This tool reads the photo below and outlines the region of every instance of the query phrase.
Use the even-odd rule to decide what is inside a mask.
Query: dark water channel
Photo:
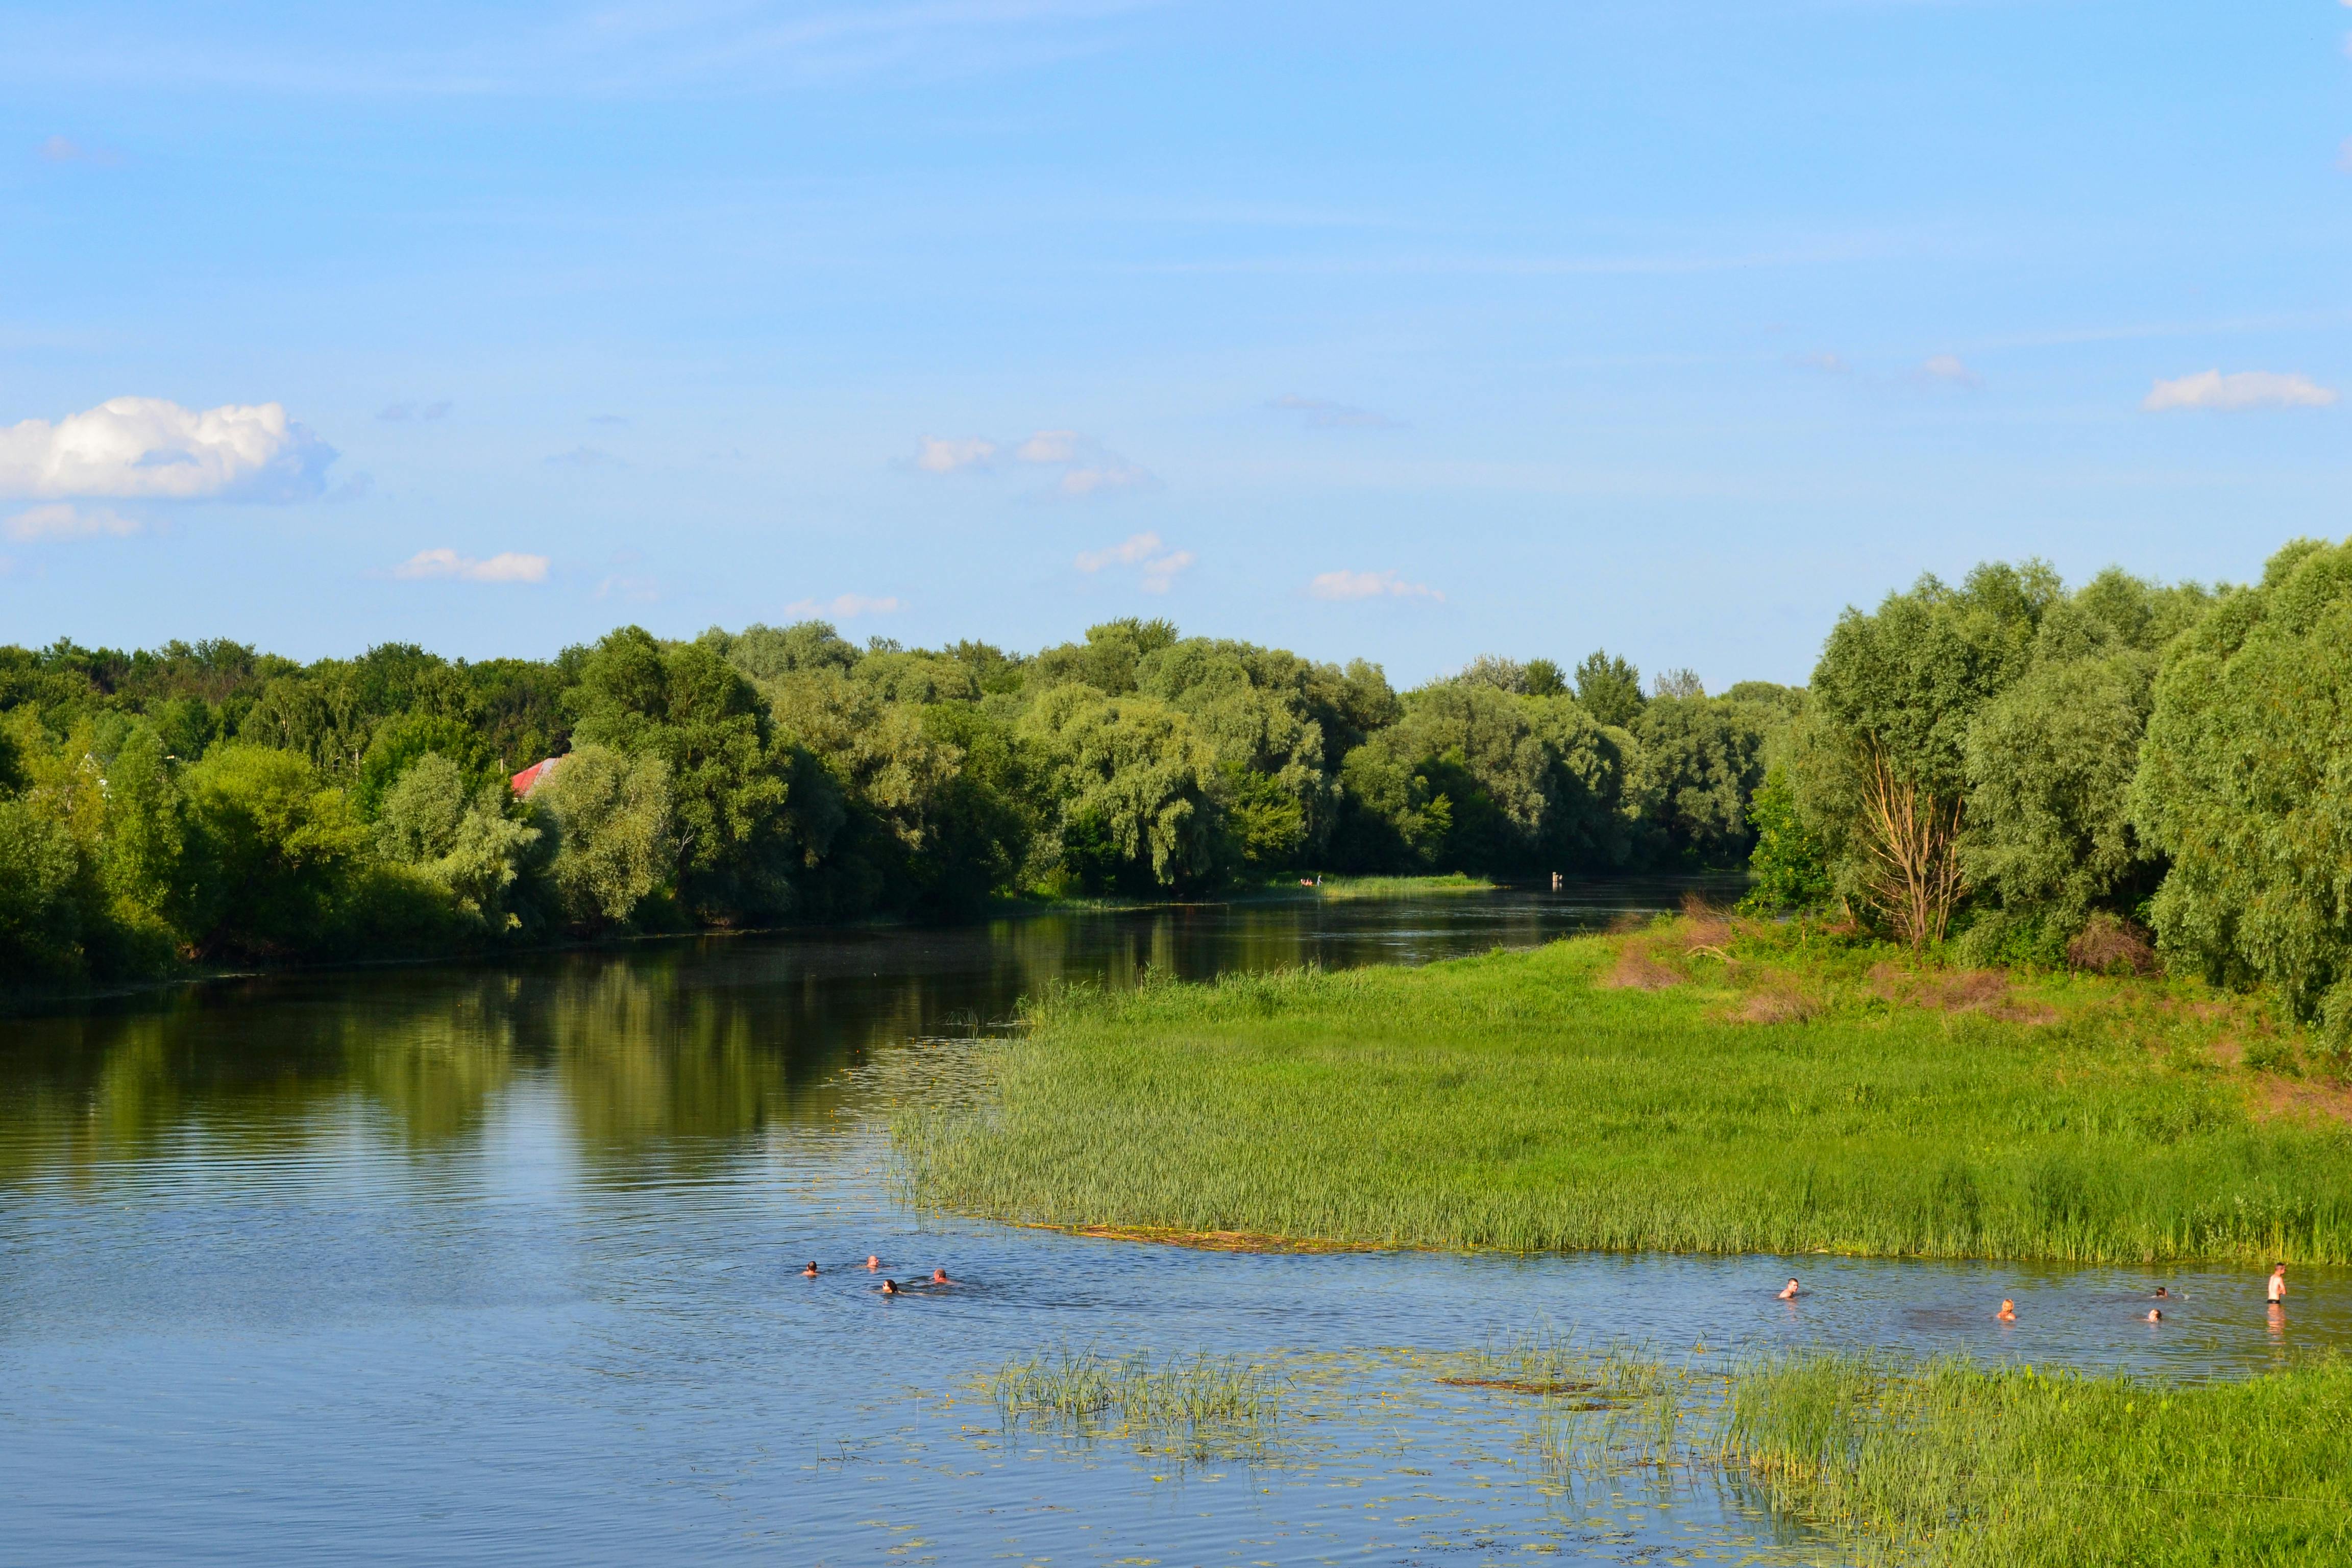
[[[1524,1400],[1439,1385],[1412,1351],[1459,1350],[1541,1326],[1709,1354],[1811,1340],[2202,1373],[2258,1368],[2305,1345],[2352,1342],[2351,1291],[2311,1280],[2283,1332],[2265,1323],[2252,1275],[2169,1272],[2183,1298],[2159,1329],[2134,1321],[2153,1279],[2137,1272],[1755,1258],[1227,1256],[1106,1242],[916,1215],[893,1199],[884,1130],[894,1096],[1047,980],[1433,958],[1533,942],[1675,901],[1678,886],[1618,883],[1599,889],[1034,916],[956,930],[738,938],[547,957],[504,967],[390,970],[236,982],[0,1025],[0,1563],[1229,1563],[1834,1562],[1837,1554],[1711,1486],[1546,1475]],[[1184,1466],[1126,1442],[1008,1432],[972,1380],[1014,1356],[1058,1345],[1278,1353],[1294,1382],[1280,1439],[1261,1461]],[[967,1286],[887,1303],[851,1264],[873,1251],[904,1277],[943,1264]],[[1796,1309],[1770,1294],[1799,1266],[1814,1293]],[[2018,1298],[2022,1322],[1990,1321],[2001,1294]]]

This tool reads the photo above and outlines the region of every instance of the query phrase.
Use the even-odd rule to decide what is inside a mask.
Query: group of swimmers
[[[914,1289],[956,1286],[961,1282],[950,1278],[942,1268],[935,1268],[928,1279],[914,1281],[903,1286],[892,1279],[883,1278],[877,1291],[884,1296],[898,1296]],[[878,1273],[883,1266],[877,1255],[869,1255],[862,1267],[870,1274]],[[800,1272],[803,1278],[817,1278],[822,1271],[818,1263],[811,1259]]]
[[[2275,1264],[2267,1282],[2266,1296],[2268,1310],[2274,1319],[2283,1313],[2287,1289],[2285,1262]],[[2004,1298],[1995,1314],[1996,1320],[2004,1322],[2016,1322],[2017,1314],[2013,1299]],[[1777,1295],[1778,1300],[1787,1301],[1796,1300],[1801,1293],[1799,1280],[1792,1277]],[[2152,1306],[2145,1314],[2144,1321],[2152,1323],[2164,1321],[2161,1308]],[[2153,1295],[2159,1300],[2172,1300],[2168,1288],[2158,1285]]]

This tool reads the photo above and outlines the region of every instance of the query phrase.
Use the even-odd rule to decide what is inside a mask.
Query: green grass
[[[2336,1359],[2240,1382],[2189,1384],[2016,1368],[1985,1370],[1957,1361],[1904,1369],[1858,1356],[1819,1352],[1744,1372],[1722,1407],[1720,1458],[1752,1475],[1769,1500],[1837,1533],[1867,1563],[2005,1568],[2111,1563],[2162,1568],[2231,1564],[2339,1564],[2352,1561],[2352,1363]]]
[[[1147,1352],[1112,1357],[1065,1349],[1011,1362],[985,1382],[1010,1426],[1029,1424],[1092,1436],[1106,1434],[1129,1439],[1147,1451],[1170,1453],[1198,1463],[1261,1454],[1280,1418],[1277,1381],[1269,1371],[1243,1358],[1201,1355],[1155,1363]]]
[[[1326,900],[1399,899],[1437,894],[1494,891],[1498,885],[1486,879],[1458,873],[1427,876],[1325,876],[1313,892]],[[1310,889],[1297,889],[1303,894]]]
[[[907,1112],[893,1129],[918,1200],[1026,1224],[1240,1233],[1374,1247],[1811,1251],[2091,1260],[2352,1260],[2352,1130],[2320,1109],[2273,1117],[2256,1109],[2284,1080],[2225,1065],[2232,1040],[2271,1038],[2259,1010],[2160,982],[2055,977],[2021,989],[2000,978],[1888,969],[1885,954],[1822,947],[1818,936],[1710,921],[1428,966],[1231,977],[1207,985],[1156,982],[1129,992],[1062,991],[1033,1003],[1025,1034],[992,1047],[992,1089],[978,1106]]]

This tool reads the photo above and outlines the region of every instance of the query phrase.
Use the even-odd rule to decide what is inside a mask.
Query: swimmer
[[[2016,1321],[2016,1314],[2012,1300],[2004,1298],[1996,1315],[1998,1321]]]
[[[880,1266],[878,1255],[869,1255],[864,1266],[870,1271],[877,1271]]]
[[[2285,1274],[2287,1266],[2282,1262],[2275,1266],[2267,1284],[2267,1299],[2269,1305],[2283,1306],[2287,1288]]]
[[[880,1293],[886,1296],[893,1296],[902,1293],[894,1280],[885,1279],[880,1288]]]
[[[812,1259],[801,1272],[805,1277],[816,1277],[820,1272],[818,1264]]]
[[[2167,1288],[2159,1285],[2153,1294],[2158,1299],[2168,1299],[2168,1292]]]
[[[2146,1315],[2145,1321],[2151,1323],[2158,1323],[2163,1321],[2163,1316],[2160,1309],[2151,1308]]]
[[[957,1283],[953,1281],[946,1275],[943,1268],[936,1268],[929,1282],[942,1285]]]
[[[1788,1281],[1784,1289],[1778,1293],[1777,1300],[1792,1300],[1800,1295],[1800,1286],[1797,1279],[1791,1278]]]

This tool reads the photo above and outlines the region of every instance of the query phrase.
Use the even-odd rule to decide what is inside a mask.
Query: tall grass
[[[921,1202],[1017,1222],[1264,1235],[1376,1247],[1811,1251],[2117,1261],[2171,1258],[2352,1260],[2352,1130],[2337,1121],[2258,1116],[2245,1070],[2216,1065],[2218,1036],[2261,1023],[2157,982],[2062,978],[2021,990],[2000,979],[1895,974],[1855,958],[1771,951],[1703,925],[1675,936],[1588,938],[1430,966],[1259,974],[1114,992],[1063,989],[1033,1002],[1024,1036],[992,1047],[990,1090],[977,1105],[908,1110],[894,1128],[911,1190]]]
[[[1066,1348],[1008,1363],[986,1382],[1009,1426],[1028,1424],[1083,1434],[1126,1437],[1148,1451],[1165,1452],[1195,1462],[1258,1457],[1273,1435],[1279,1418],[1278,1382],[1270,1371],[1243,1358],[1200,1355],[1155,1363],[1148,1352],[1113,1357]]]
[[[2160,1568],[2233,1564],[2341,1564],[2352,1561],[2352,1363],[2337,1359],[2242,1382],[2187,1384],[2020,1368],[1989,1370],[1954,1360],[1908,1369],[1859,1355],[1816,1352],[1751,1369],[1735,1380],[1723,1413],[1720,1458],[1751,1474],[1769,1500],[1840,1534],[1864,1563],[1934,1564],[1943,1568],[2021,1568],[2107,1563]]]

